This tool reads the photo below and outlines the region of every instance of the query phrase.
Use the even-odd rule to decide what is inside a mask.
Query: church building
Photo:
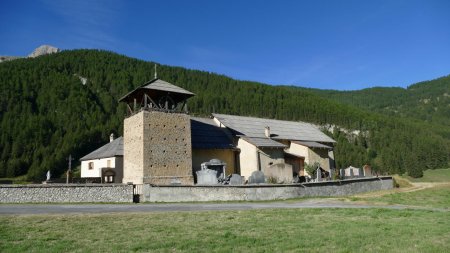
[[[187,100],[196,95],[191,92],[160,79],[155,78],[125,95],[118,101],[126,103],[128,114],[124,121],[124,135],[116,140],[122,144],[116,147],[122,147],[123,167],[115,165],[121,172],[115,171],[116,175],[121,175],[123,183],[165,185],[176,184],[191,185],[195,183],[195,172],[200,170],[201,164],[217,158],[226,164],[226,175],[239,174],[247,180],[254,171],[262,171],[266,177],[276,178],[279,182],[290,183],[297,177],[307,176],[304,167],[305,163],[311,164],[318,163],[323,171],[330,175],[334,167],[333,145],[335,141],[323,133],[316,127],[307,123],[220,114],[213,114],[208,118],[191,117],[186,110]],[[90,154],[82,159],[87,162],[91,159]],[[99,149],[106,149],[107,144]],[[100,172],[96,176],[103,176]]]

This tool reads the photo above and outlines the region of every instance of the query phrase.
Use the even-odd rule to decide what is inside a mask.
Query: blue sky
[[[93,48],[109,50],[132,57],[164,64],[208,71],[226,75],[236,79],[256,81],[271,84],[283,84],[326,89],[350,90],[376,86],[398,86],[405,87],[416,82],[427,80],[450,74],[450,1],[425,0],[355,1],[344,0],[338,1],[244,1],[194,0],[184,1],[66,0],[53,1],[49,0],[24,1],[19,0],[0,0],[0,55],[26,55],[39,45],[48,44],[64,49]]]

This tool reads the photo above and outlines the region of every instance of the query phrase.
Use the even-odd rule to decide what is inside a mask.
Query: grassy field
[[[424,176],[420,178],[405,177],[410,181],[413,182],[450,182],[450,168],[448,169],[442,169],[428,170],[424,171]]]
[[[395,204],[417,206],[433,208],[437,208],[450,209],[450,182],[445,184],[439,184],[433,187],[427,188],[426,189],[408,192],[402,192],[401,189],[395,189],[384,194],[380,196],[371,196],[371,195],[359,197],[353,197],[349,199],[356,201],[362,201],[375,203],[377,202],[391,205]]]
[[[397,210],[377,208],[367,209],[288,209],[194,212],[78,214],[66,215],[10,215],[0,216],[0,252],[447,252],[450,247],[450,211],[418,210]],[[417,190],[417,186],[409,187],[406,181],[401,183],[406,187],[387,191],[354,197],[350,199],[372,203],[399,204],[445,209],[450,209],[450,184],[429,184],[435,187]],[[439,173],[438,179],[442,179],[447,170],[427,172],[423,180],[433,180],[435,173]]]
[[[412,210],[362,209],[274,209],[268,210],[198,212],[140,213],[130,214],[60,215],[12,216],[0,216],[0,252],[121,252],[125,251],[148,252],[294,252],[302,251],[317,252],[442,252],[450,247],[450,213]]]

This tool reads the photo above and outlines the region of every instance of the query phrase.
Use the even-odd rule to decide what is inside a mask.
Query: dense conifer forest
[[[421,82],[410,86],[406,89],[400,88],[394,88],[378,87],[355,91],[320,90],[316,89],[306,89],[324,97],[332,99],[339,102],[360,107],[381,113],[387,115],[397,117],[406,117],[420,120],[438,125],[450,126],[450,76],[446,76],[430,81]]]
[[[285,86],[272,86],[259,83],[235,80],[222,75],[170,66],[158,66],[158,77],[196,93],[187,104],[192,115],[206,116],[213,112],[219,113],[310,122],[320,125],[336,140],[335,153],[338,168],[368,164],[383,173],[407,173],[414,177],[420,177],[423,170],[448,167],[450,158],[450,118],[449,111],[450,77],[413,85],[407,89],[393,88],[379,88],[350,92],[324,91]],[[70,154],[77,159],[106,143],[111,132],[121,136],[126,107],[117,100],[129,91],[152,79],[154,63],[138,60],[110,52],[94,50],[74,50],[30,59],[21,59],[0,63],[0,177],[11,177],[26,175],[29,180],[42,180],[47,170],[51,170],[53,175],[61,175],[67,168],[67,158]]]

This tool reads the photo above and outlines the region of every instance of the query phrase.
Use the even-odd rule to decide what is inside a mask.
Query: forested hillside
[[[441,124],[441,125],[450,126],[450,76],[445,76],[434,80],[422,82],[410,86],[406,89],[400,88],[383,88],[379,87],[366,89],[357,91],[344,91],[328,90],[306,89],[327,98],[343,103],[360,107],[392,116],[406,117],[428,122],[436,125]]]
[[[130,58],[109,52],[93,50],[73,50],[31,59],[21,59],[0,64],[0,177],[12,177],[25,174],[32,180],[43,179],[46,171],[50,169],[55,176],[67,170],[67,157],[71,154],[77,159],[104,144],[111,132],[121,136],[126,106],[118,104],[118,98],[153,77],[153,63]],[[294,87],[280,87],[235,80],[222,75],[170,66],[158,66],[158,77],[194,92],[196,96],[189,101],[188,106],[192,114],[207,115],[212,112],[290,120],[300,120],[323,125],[335,125],[342,129],[329,133],[336,141],[335,151],[338,168],[350,165],[359,166],[368,163],[382,172],[397,173],[407,172],[413,176],[420,176],[423,170],[449,166],[450,138],[446,135],[450,130],[441,123],[437,129],[426,123],[382,115],[323,98],[311,91]],[[349,130],[359,130],[359,135],[350,135]]]

